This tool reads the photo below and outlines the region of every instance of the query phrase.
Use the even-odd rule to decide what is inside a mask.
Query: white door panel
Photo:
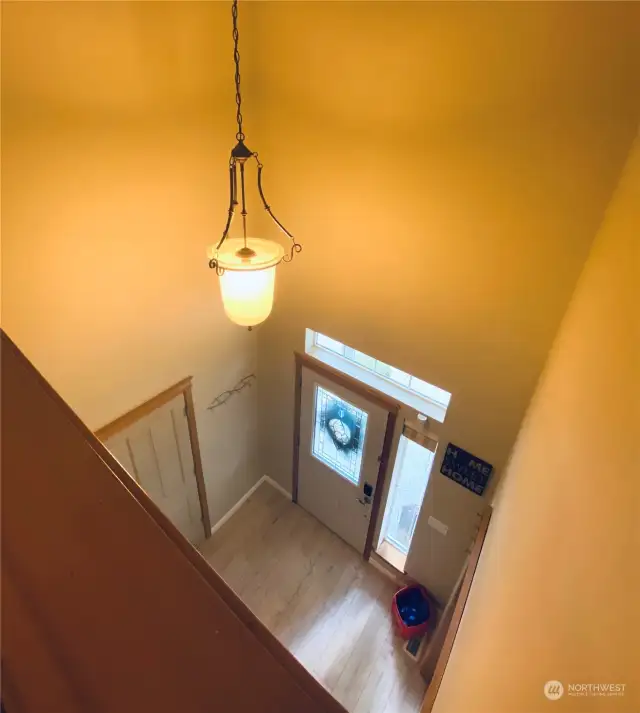
[[[129,448],[126,436],[121,432],[109,438],[105,444],[111,453],[131,476],[138,482],[138,480],[133,463],[129,453]]]
[[[388,416],[388,411],[304,366],[302,372],[298,477],[298,503],[358,551],[363,552],[370,520],[373,493],[365,499],[364,487],[367,482],[375,491]]]

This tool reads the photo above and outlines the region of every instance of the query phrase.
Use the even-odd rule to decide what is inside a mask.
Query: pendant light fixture
[[[229,164],[230,198],[227,220],[220,241],[208,249],[209,267],[215,270],[220,279],[221,294],[225,311],[230,320],[239,325],[250,328],[262,322],[269,316],[273,306],[276,266],[281,262],[290,262],[302,247],[288,230],[277,220],[265,198],[262,186],[262,166],[257,153],[246,148],[242,121],[240,83],[240,58],[238,48],[239,35],[237,26],[238,2],[233,0],[232,7],[237,117],[238,130],[236,136],[237,143],[231,152]],[[288,252],[277,242],[261,238],[247,236],[247,214],[245,194],[245,169],[253,158],[256,164],[258,192],[264,208],[273,221],[291,240]],[[237,203],[241,200],[242,237],[230,238],[229,234]],[[241,191],[238,195],[238,172]]]

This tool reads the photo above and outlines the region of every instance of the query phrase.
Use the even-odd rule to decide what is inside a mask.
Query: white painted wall
[[[235,135],[229,6],[218,3],[14,3],[3,5],[2,190],[2,326],[88,426],[96,429],[189,374],[193,376],[195,404],[211,518],[214,523],[256,480],[256,389],[247,390],[213,413],[205,410],[210,400],[256,368],[256,336],[233,326],[223,314],[216,278],[207,267],[206,246],[219,237],[228,209],[226,160]],[[250,66],[249,50],[243,60]]]
[[[304,251],[279,271],[273,315],[258,331],[260,436],[264,470],[285,485],[290,480],[293,421],[293,349],[304,350],[304,328],[313,328],[453,393],[441,443],[451,441],[493,464],[498,478],[505,465],[550,346],[634,136],[640,109],[637,87],[638,47],[635,3],[340,3],[252,3],[247,11],[256,21],[256,43],[264,60],[260,65],[260,130],[252,142],[265,164],[265,187],[276,214],[304,244]],[[483,500],[440,475],[438,457],[416,533],[420,576],[440,598],[446,599],[461,566]],[[425,525],[429,513],[450,527],[446,539]]]
[[[640,709],[640,669],[638,662],[640,579],[638,548],[638,506],[640,502],[640,254],[640,139],[639,135],[558,334],[517,443],[503,483],[454,648],[433,713],[527,713],[547,711],[634,713]],[[625,695],[619,698],[569,697],[569,683],[626,683]],[[545,681],[558,679],[568,692],[558,701],[548,702],[542,693]]]

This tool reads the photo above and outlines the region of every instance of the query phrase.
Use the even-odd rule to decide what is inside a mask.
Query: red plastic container
[[[418,584],[405,587],[400,590],[394,595],[391,606],[392,614],[399,636],[405,640],[424,635],[428,631],[431,612],[430,607],[430,599],[425,588]],[[412,624],[407,618],[413,618],[417,622]],[[414,612],[413,617],[408,617],[408,612]]]

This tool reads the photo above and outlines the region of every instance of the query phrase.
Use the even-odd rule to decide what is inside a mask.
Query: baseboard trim
[[[288,491],[281,485],[276,481],[268,475],[265,474],[261,480],[268,483],[280,492],[286,497],[290,500],[292,500],[292,492]]]
[[[265,479],[264,475],[243,495],[235,505],[212,526],[211,531],[212,535],[218,530],[235,514],[251,495],[255,492]]]
[[[265,474],[243,495],[235,505],[212,526],[211,531],[212,536],[216,532],[230,519],[261,485],[266,482],[272,487],[276,489],[291,501],[291,493],[289,492],[273,479],[269,476]]]

